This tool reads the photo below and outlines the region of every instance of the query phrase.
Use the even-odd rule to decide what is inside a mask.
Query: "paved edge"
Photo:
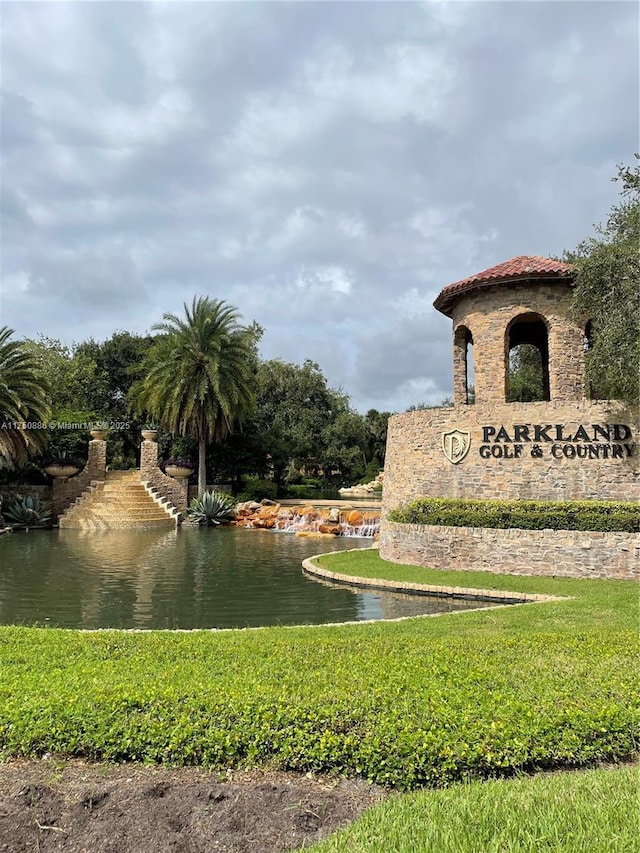
[[[540,594],[488,589],[483,589],[475,587],[455,587],[354,576],[332,572],[317,565],[313,561],[327,554],[321,554],[305,559],[302,564],[304,572],[309,574],[335,583],[408,594],[483,600],[499,601],[506,604],[561,601],[571,600],[570,597],[563,597]]]

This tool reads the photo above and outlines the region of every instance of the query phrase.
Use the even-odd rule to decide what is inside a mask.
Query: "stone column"
[[[158,495],[170,501],[180,513],[184,513],[188,505],[188,479],[179,480],[168,476],[158,467],[158,446],[157,441],[144,439],[141,444],[140,461],[140,478],[143,483],[147,483],[157,490]]]
[[[150,481],[154,473],[158,468],[158,445],[156,441],[148,440],[143,440],[141,444],[140,461],[140,476],[142,481]]]

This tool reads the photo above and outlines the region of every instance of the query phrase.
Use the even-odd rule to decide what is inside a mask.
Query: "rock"
[[[363,513],[357,510],[353,510],[346,515],[346,521],[350,526],[355,527],[361,526],[364,522],[364,518]]]
[[[341,531],[337,524],[325,523],[327,524],[320,524],[318,528],[318,532],[325,534],[339,535]]]

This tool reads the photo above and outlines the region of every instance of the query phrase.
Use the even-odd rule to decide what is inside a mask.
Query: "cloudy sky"
[[[306,357],[317,361],[333,387],[343,387],[357,409],[402,410],[411,404],[434,403],[451,392],[451,322],[432,308],[433,299],[446,284],[519,254],[558,255],[589,235],[617,198],[616,163],[630,163],[638,144],[638,5],[634,2],[513,2],[172,2],[1,2],[1,88],[2,202],[0,323],[14,328],[18,337],[46,334],[68,342],[108,338],[117,328],[144,333],[168,311],[178,312],[196,293],[226,300],[265,328],[261,355],[301,363]]]

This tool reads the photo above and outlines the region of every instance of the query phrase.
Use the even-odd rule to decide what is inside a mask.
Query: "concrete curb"
[[[372,589],[377,589],[408,594],[480,600],[490,600],[505,603],[551,602],[571,600],[570,597],[562,597],[549,595],[467,587],[454,587],[353,576],[333,572],[315,565],[313,561],[324,555],[315,555],[303,561],[302,566],[305,573],[336,583]]]

